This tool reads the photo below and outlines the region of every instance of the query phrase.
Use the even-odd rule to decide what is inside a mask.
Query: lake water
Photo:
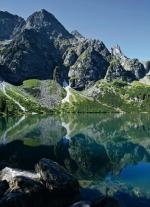
[[[0,118],[0,170],[6,166],[29,170],[34,170],[34,166],[42,157],[53,159],[63,165],[76,177],[77,177],[83,189],[83,199],[88,197],[92,200],[99,196],[101,193],[104,194],[108,191],[108,193],[118,199],[122,206],[144,206],[150,206],[150,122],[150,114],[76,114],[54,115],[44,116],[40,115]]]

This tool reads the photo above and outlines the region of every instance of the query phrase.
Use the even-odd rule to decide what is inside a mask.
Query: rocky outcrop
[[[110,66],[108,68],[105,78],[106,80],[112,82],[110,81],[119,80],[130,82],[134,80],[135,78],[134,73],[133,75],[131,71],[126,71],[120,63],[119,61],[114,59],[110,64]]]
[[[1,65],[3,65],[4,70],[1,71],[1,76],[6,80],[9,82],[14,83],[19,83],[23,81],[24,80],[31,78],[48,79],[52,79],[53,77],[53,73],[54,67],[56,63],[57,56],[55,52],[56,51],[53,45],[44,35],[40,34],[34,30],[31,29],[29,30],[26,29],[21,33],[8,45],[6,47],[2,55]]]
[[[90,41],[86,40],[80,44],[75,51],[77,55],[78,53],[78,57],[76,61],[70,68],[69,73],[68,75],[70,80],[73,80],[73,84],[72,86],[77,89],[83,89],[90,86],[92,84],[96,82],[97,80],[102,79],[105,77],[106,72],[109,65],[109,61],[111,58],[109,52],[103,43],[103,42],[92,40]]]
[[[79,191],[79,185],[76,179],[68,173],[67,172],[66,170],[55,162],[53,162],[47,159],[43,159],[37,164],[36,168],[36,172],[40,175],[40,180],[44,183],[45,183],[46,188],[50,191],[59,192],[59,193],[61,192],[65,194],[71,194],[78,193]]]
[[[6,180],[7,182],[11,182],[16,178],[14,177],[25,176],[31,179],[38,179],[39,177],[37,174],[26,171],[22,171],[20,170],[14,169],[7,167],[3,169],[0,173],[0,179],[2,180]]]
[[[111,51],[112,56],[116,58],[120,63],[125,70],[131,72],[132,74],[133,77],[134,75],[134,80],[139,80],[139,79],[144,77],[146,73],[146,69],[145,69],[143,64],[137,59],[131,59],[126,57],[123,53],[120,47],[120,46],[116,45],[118,46],[112,48]]]
[[[9,168],[2,170],[0,174],[1,178],[0,187],[0,207],[22,207],[26,206],[31,207],[41,207],[43,206],[48,207],[52,206],[57,207],[61,207],[66,206],[73,203],[79,194],[79,186],[78,182],[74,177],[67,173],[65,169],[58,164],[50,160],[44,159],[39,161],[36,167],[36,173],[34,174],[29,172],[21,171]],[[6,182],[5,177],[7,180]],[[64,198],[65,195],[65,200]]]

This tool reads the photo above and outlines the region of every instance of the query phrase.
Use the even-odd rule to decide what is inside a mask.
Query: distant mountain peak
[[[117,56],[124,56],[125,57],[124,53],[123,53],[121,48],[117,43],[117,45],[111,48],[112,55]]]
[[[0,11],[0,41],[7,40],[11,39],[16,33],[24,22],[25,22],[23,18],[16,15],[14,15],[6,11]]]
[[[40,29],[45,30],[51,37],[51,35],[56,37],[59,36],[67,38],[71,38],[72,36],[64,27],[56,18],[53,14],[49,12],[44,9],[42,9],[42,10],[34,12],[31,16],[30,15],[26,22],[26,26],[24,26],[28,29],[33,28],[31,29],[42,30]]]
[[[3,18],[14,17],[19,17],[16,15],[14,15],[10,13],[7,11],[0,11],[0,15],[1,19],[3,16]]]

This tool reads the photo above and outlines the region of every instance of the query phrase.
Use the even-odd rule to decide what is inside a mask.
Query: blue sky
[[[61,23],[70,31],[77,29],[82,34],[87,37],[103,40],[107,47],[109,48],[114,45],[119,44],[126,55],[130,57],[136,57],[142,60],[150,59],[150,0],[27,0],[23,1],[19,0],[0,0],[0,10],[6,10],[12,13],[17,14],[26,18],[35,11],[43,8],[49,11],[54,14]]]

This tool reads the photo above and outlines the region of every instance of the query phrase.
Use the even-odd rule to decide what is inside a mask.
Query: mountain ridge
[[[101,93],[101,88],[95,91],[95,86],[99,84],[96,83],[102,82],[104,88],[109,86],[114,87],[113,83],[115,80],[120,87],[127,85],[130,86],[136,81],[143,83],[143,92],[145,95],[145,88],[144,83],[150,85],[149,75],[150,67],[150,61],[142,62],[137,59],[133,59],[126,57],[118,45],[109,50],[101,40],[89,39],[85,38],[77,31],[70,32],[58,21],[54,15],[43,9],[39,11],[36,11],[25,20],[22,18],[7,12],[0,12],[0,30],[3,24],[7,29],[7,35],[2,30],[0,34],[3,38],[0,42],[0,78],[1,82],[7,82],[17,86],[26,92],[23,86],[24,82],[28,81],[33,84],[31,88],[28,88],[28,93],[36,99],[39,104],[43,104],[42,107],[58,106],[67,107],[72,111],[78,110],[77,100],[81,99],[84,103],[87,102],[92,105],[88,97],[83,98],[83,93],[87,91],[94,90],[90,94],[97,92],[97,101],[95,107],[106,106],[105,112],[113,108],[113,105],[107,106],[107,103],[99,103],[99,97]],[[65,80],[73,90],[71,90],[73,103],[71,107],[61,103],[62,93],[64,94],[66,89],[63,85]],[[56,96],[49,94],[49,85],[51,85],[58,92]],[[122,111],[122,107],[120,106],[119,110],[114,109],[114,111]],[[34,82],[38,83],[39,85],[35,87]],[[47,87],[43,93],[43,86]],[[121,91],[119,96],[123,96],[122,91]],[[124,93],[128,93],[126,87]],[[95,101],[95,96],[93,96],[93,101]],[[140,104],[141,97],[139,93],[140,98],[139,102]],[[33,81],[36,79],[40,81]],[[115,91],[119,89],[114,88]],[[55,81],[58,84],[54,84]],[[101,111],[98,108],[97,111]],[[105,92],[107,95],[107,90]]]
[[[65,67],[68,72],[68,79],[74,79],[75,88],[82,90],[93,82],[95,83],[97,80],[105,78],[108,69],[112,60],[114,59],[118,60],[123,68],[127,71],[131,71],[132,78],[128,78],[128,81],[132,79],[136,80],[144,77],[150,68],[148,63],[143,64],[137,59],[130,59],[124,56],[119,46],[112,48],[110,52],[102,41],[84,38],[80,33],[76,31],[73,33],[68,32],[62,24],[58,21],[54,15],[43,9],[42,10],[35,12],[26,19],[28,20],[22,22],[22,25],[17,30],[13,37],[11,34],[9,38],[4,40],[7,41],[12,37],[12,39],[9,44],[1,43],[0,48],[0,65],[5,67],[5,69],[9,73],[13,72],[12,80],[6,79],[9,82],[17,84],[27,79],[34,78],[42,78],[42,71],[46,74],[43,78],[45,79],[48,74],[52,74],[48,77],[52,80],[53,73],[56,66],[62,67],[61,71],[62,75]],[[34,61],[31,61],[30,56],[36,57]],[[36,71],[40,71],[41,67],[41,77]],[[38,68],[35,72],[30,72],[36,68]],[[0,75],[4,77],[2,69]],[[85,66],[84,71],[80,68]],[[38,62],[41,56],[42,61]],[[8,13],[10,15],[16,17],[16,15],[12,15]],[[1,16],[1,23],[3,19]],[[43,64],[47,61],[46,65]],[[147,65],[147,68],[143,67]],[[49,69],[45,66],[47,65]],[[116,76],[111,78],[118,77]]]

